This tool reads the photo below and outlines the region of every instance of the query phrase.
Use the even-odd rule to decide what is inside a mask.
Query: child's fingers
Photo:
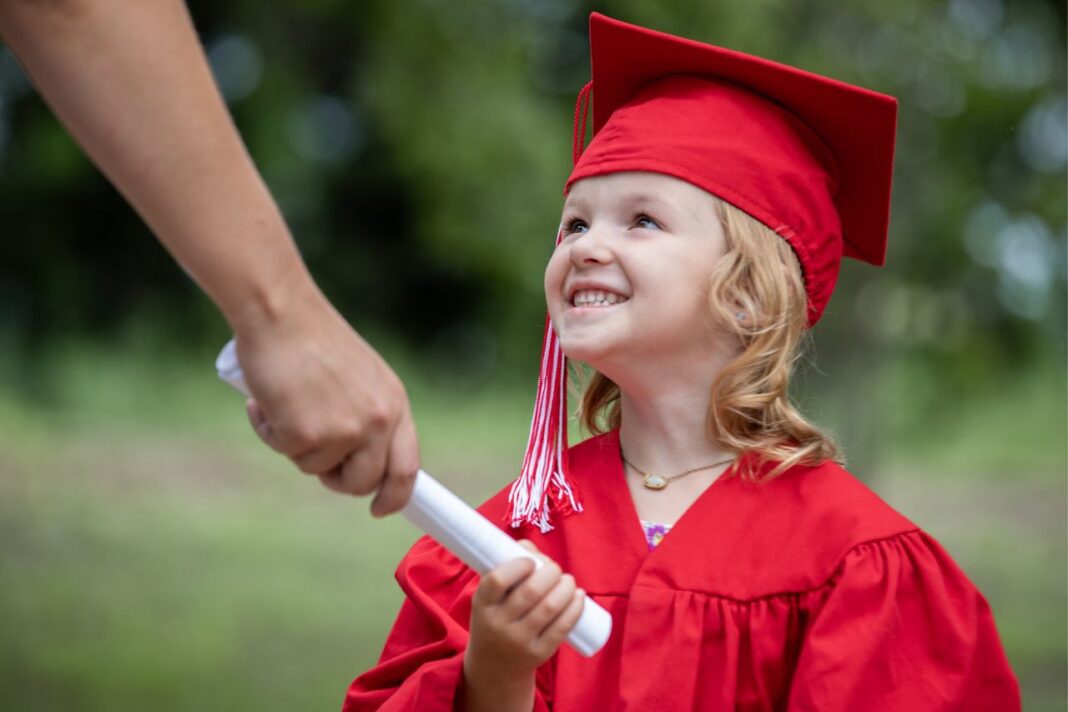
[[[503,611],[511,620],[518,620],[524,618],[558,584],[563,574],[558,564],[547,558],[542,557],[542,564],[527,579],[508,593],[502,604]]]
[[[586,596],[585,591],[581,589],[575,589],[571,594],[571,598],[564,609],[543,628],[538,637],[538,644],[545,646],[546,653],[550,654],[563,642],[579,620],[584,607]]]
[[[483,575],[474,597],[474,602],[480,605],[498,605],[514,587],[533,573],[536,564],[528,558],[517,558],[504,563]]]
[[[576,587],[574,578],[569,574],[562,574],[550,589],[531,606],[522,619],[523,626],[534,636],[539,635],[549,623],[553,620],[566,608],[574,594]]]
[[[518,544],[525,549],[535,554],[541,555],[540,551],[534,543],[526,539],[522,539],[517,541]]]

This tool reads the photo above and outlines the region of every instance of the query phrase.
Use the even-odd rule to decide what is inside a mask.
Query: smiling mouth
[[[572,297],[570,301],[571,306],[576,307],[606,307],[615,305],[627,301],[629,298],[615,293],[601,290],[579,290]]]

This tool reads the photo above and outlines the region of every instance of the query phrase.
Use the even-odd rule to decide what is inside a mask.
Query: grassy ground
[[[30,406],[13,384],[0,394],[0,537],[0,709],[69,710],[336,709],[348,681],[374,661],[400,599],[391,571],[417,533],[401,519],[371,520],[363,502],[331,495],[264,450],[247,430],[237,397],[215,383],[198,364],[150,368],[142,361],[114,362],[84,352],[76,358],[57,358],[43,406]],[[888,463],[870,481],[881,494],[940,540],[988,596],[1031,711],[1065,709],[1065,477],[1063,433],[1047,445],[1063,454],[1014,472],[981,470],[959,452],[990,448],[991,434],[1010,427],[976,406],[983,417],[960,418],[961,427],[938,433],[943,447],[913,448],[923,459]],[[426,466],[469,500],[478,500],[507,482],[515,468],[529,422],[527,395],[466,389],[463,394],[408,374]]]

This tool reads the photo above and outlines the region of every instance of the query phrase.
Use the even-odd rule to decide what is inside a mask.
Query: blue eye
[[[588,231],[589,227],[583,220],[575,218],[565,221],[564,233],[569,234],[577,233],[581,234]]]
[[[660,226],[654,219],[643,213],[635,217],[635,225],[642,228],[649,229],[660,229]]]

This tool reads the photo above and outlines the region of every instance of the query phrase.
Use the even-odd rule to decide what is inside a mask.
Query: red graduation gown
[[[584,513],[556,519],[548,535],[527,528],[513,534],[527,537],[570,572],[593,599],[612,613],[614,629],[605,649],[587,660],[565,645],[537,671],[536,710],[786,710],[1019,711],[1019,685],[1005,658],[987,601],[940,546],[837,464],[795,468],[762,486],[724,475],[706,490],[650,553],[624,479],[616,430],[571,448],[572,478],[586,507]],[[452,710],[459,685],[476,574],[426,536],[415,544],[397,569],[397,579],[407,596],[378,664],[351,683],[344,710]],[[493,521],[506,521],[507,488],[480,508]]]

